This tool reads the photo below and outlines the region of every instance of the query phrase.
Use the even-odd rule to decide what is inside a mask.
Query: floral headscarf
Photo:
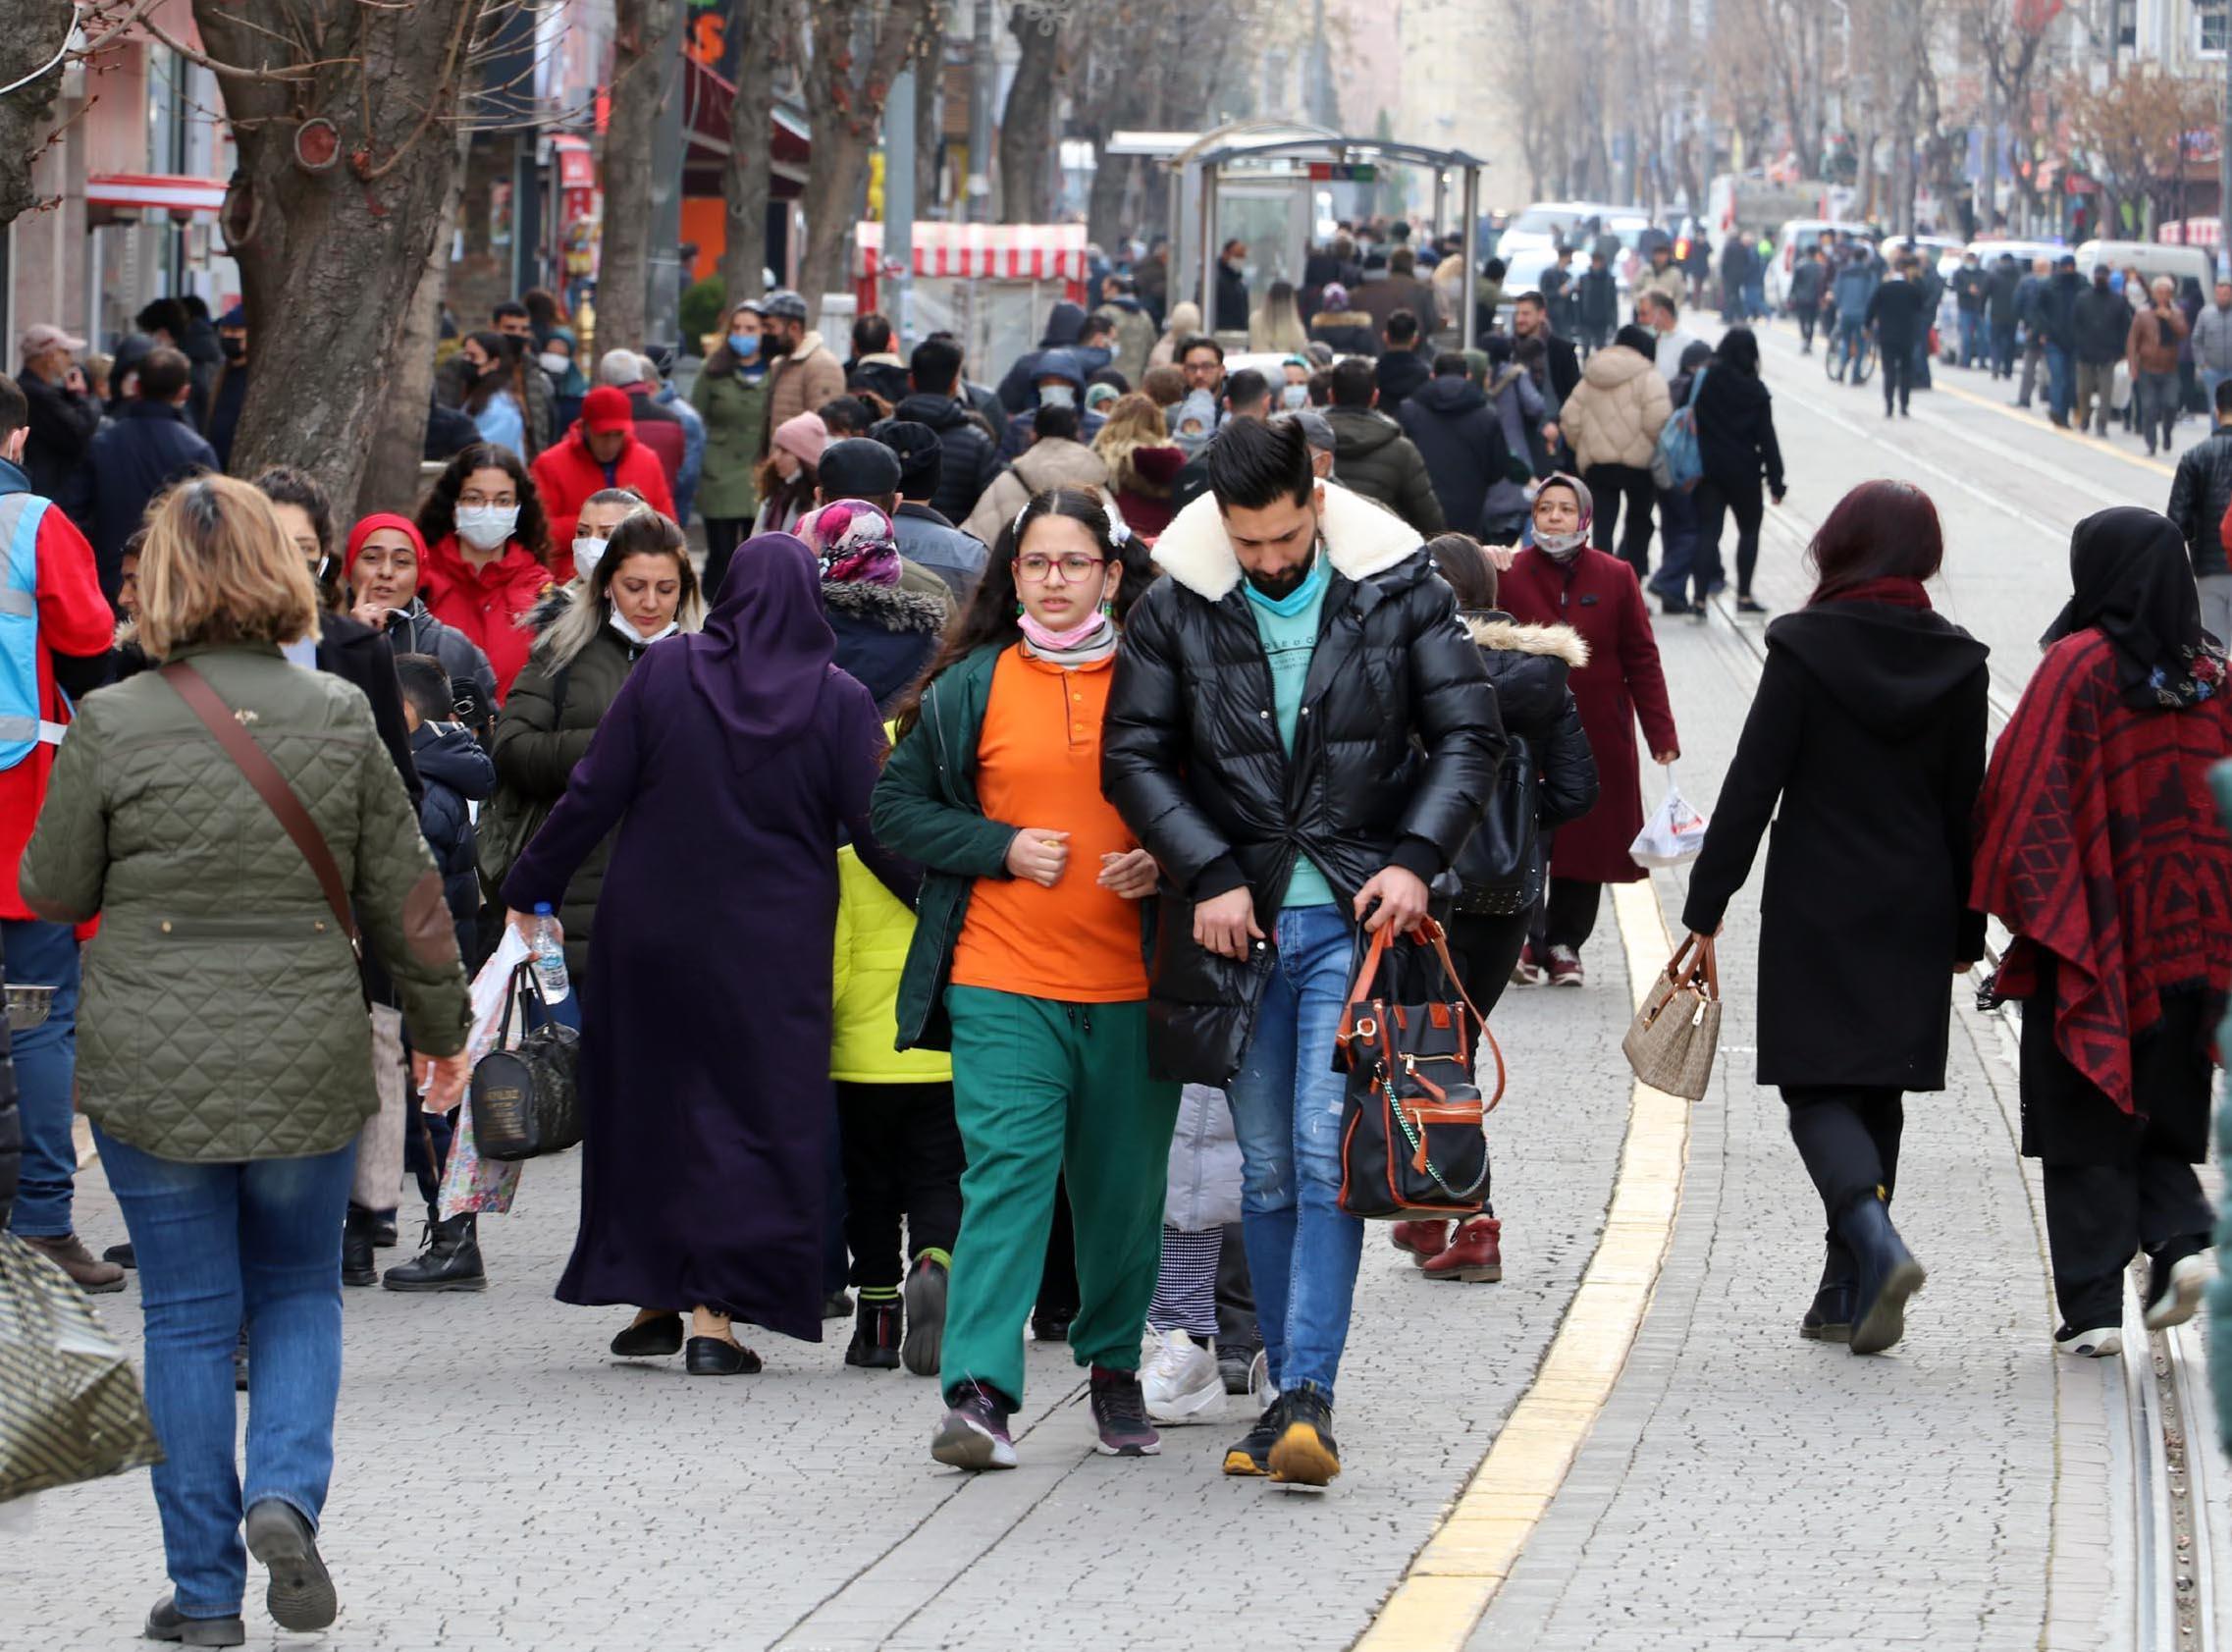
[[[901,574],[900,557],[891,520],[880,508],[865,501],[850,499],[825,504],[802,517],[795,531],[819,560],[821,580],[825,583],[860,583],[888,586],[898,584]]]

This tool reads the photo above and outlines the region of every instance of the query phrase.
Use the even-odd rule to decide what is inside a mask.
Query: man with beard
[[[1243,1226],[1276,1402],[1224,1459],[1225,1472],[1321,1486],[1340,1471],[1331,1412],[1360,1253],[1362,1222],[1339,1209],[1341,1079],[1332,1066],[1337,1027],[1357,930],[1409,933],[1427,911],[1428,887],[1469,837],[1491,792],[1506,744],[1485,667],[1414,530],[1357,496],[1314,478],[1306,435],[1295,421],[1233,420],[1208,452],[1210,493],[1180,512],[1157,542],[1155,560],[1164,574],[1129,612],[1105,716],[1102,789],[1163,872],[1162,923],[1150,976],[1150,1057],[1159,1074],[1226,1089],[1244,1162]]]

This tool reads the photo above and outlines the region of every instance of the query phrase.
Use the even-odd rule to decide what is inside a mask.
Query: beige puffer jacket
[[[1610,346],[1591,354],[1581,380],[1561,410],[1559,422],[1583,471],[1600,464],[1619,464],[1647,469],[1651,462],[1657,440],[1672,411],[1670,389],[1649,358],[1624,346]]]

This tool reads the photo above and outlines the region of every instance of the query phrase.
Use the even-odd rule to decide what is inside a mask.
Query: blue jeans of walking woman
[[[46,985],[55,986],[48,1015],[38,1027],[13,1034],[13,1059],[17,1079],[23,1148],[21,1189],[9,1225],[19,1237],[63,1238],[74,1232],[74,1188],[78,1156],[73,1137],[73,1094],[76,1061],[76,1028],[80,980],[79,946],[72,927],[63,924],[12,919],[0,921],[0,940],[4,940],[6,979],[17,986]]]
[[[1352,1300],[1361,1252],[1363,1223],[1338,1209],[1344,1079],[1333,1067],[1334,1048],[1352,963],[1352,926],[1339,906],[1317,905],[1280,911],[1274,924],[1274,957],[1247,1051],[1227,1092],[1243,1162],[1243,1229],[1271,1382],[1283,1392],[1309,1386],[1330,1402],[1351,1319]]]
[[[245,1510],[268,1498],[289,1503],[316,1529],[332,1472],[334,1422],[342,1365],[341,1233],[353,1172],[355,1144],[309,1157],[206,1164],[160,1159],[94,1130],[101,1159],[135,1250],[145,1319],[145,1397],[166,1460],[151,1472],[178,1611],[190,1619],[238,1616],[247,1577],[242,1526]],[[244,1477],[237,1461],[234,1348],[243,1320],[248,1332],[248,1413]]]

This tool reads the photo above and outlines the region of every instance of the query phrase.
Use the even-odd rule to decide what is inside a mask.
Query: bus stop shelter
[[[1173,263],[1174,293],[1185,285],[1181,272],[1193,272],[1209,318],[1221,246],[1235,234],[1262,248],[1266,225],[1275,228],[1264,262],[1272,278],[1302,283],[1302,262],[1316,234],[1311,212],[1317,191],[1329,186],[1381,184],[1390,168],[1415,168],[1434,180],[1430,239],[1445,234],[1454,201],[1463,241],[1463,285],[1460,322],[1463,348],[1475,346],[1481,159],[1463,150],[1435,148],[1389,139],[1347,136],[1325,128],[1279,122],[1249,122],[1202,134],[1164,156],[1178,187],[1178,243]]]

